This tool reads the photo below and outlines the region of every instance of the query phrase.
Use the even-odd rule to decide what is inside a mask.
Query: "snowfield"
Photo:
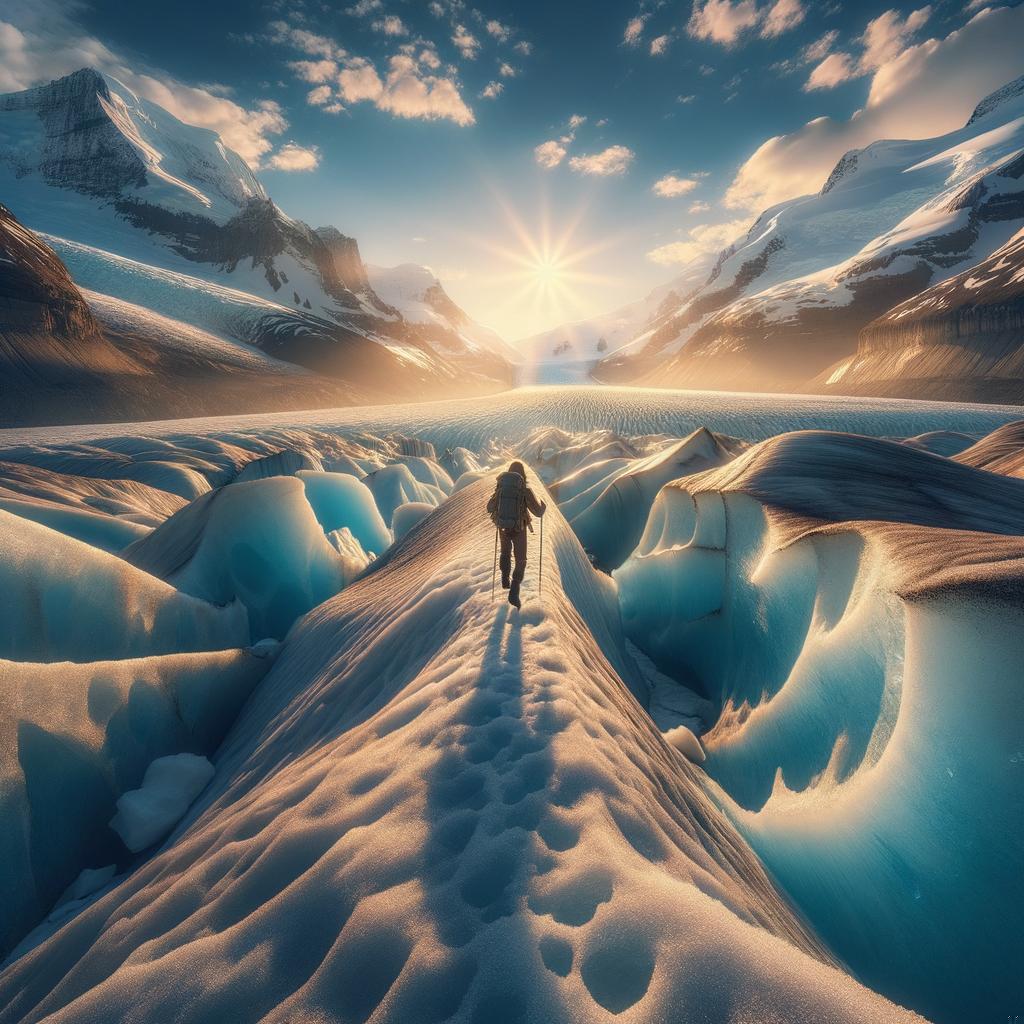
[[[5,432],[0,453],[0,582],[15,599],[0,612],[0,791],[1,1021],[494,1021],[716,1021],[1002,1023],[1021,1001],[1024,804],[1019,778],[1024,652],[1024,438],[1013,408],[608,389],[521,389],[497,400],[96,428]],[[497,471],[515,456],[528,464],[533,488],[547,499],[542,592],[535,533],[519,612],[492,591],[493,530],[483,511]]]

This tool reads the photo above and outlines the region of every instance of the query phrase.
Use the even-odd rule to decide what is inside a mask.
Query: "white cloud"
[[[503,91],[504,87],[502,83],[497,81],[490,81],[480,93],[480,98],[491,99],[496,98]]]
[[[1024,34],[1024,7],[984,9],[963,26],[941,39],[929,39],[910,47],[874,71],[866,105],[847,121],[818,117],[791,134],[767,139],[744,164],[725,194],[728,206],[756,211],[783,200],[818,190],[840,157],[851,148],[862,147],[880,138],[930,138],[963,126],[978,100],[1024,72],[1024,50],[1019,43]]]
[[[816,40],[804,47],[801,53],[801,59],[803,63],[813,63],[821,60],[829,53],[838,36],[838,30],[830,30]]]
[[[647,258],[653,262],[663,265],[683,264],[709,252],[716,252],[722,249],[744,234],[750,223],[745,218],[722,223],[699,225],[690,229],[688,233],[688,240],[669,243],[656,248],[647,253]]]
[[[290,62],[288,66],[304,81],[313,84],[326,82],[335,78],[338,72],[338,66],[335,61],[325,59],[317,61],[300,61]]]
[[[408,34],[408,30],[399,16],[389,15],[385,17],[374,21],[371,26],[373,30],[382,34],[389,36],[402,36]]]
[[[665,198],[674,198],[687,194],[698,187],[698,182],[691,178],[682,178],[672,174],[668,174],[657,180],[652,187],[652,191],[655,195]]]
[[[419,56],[420,62],[431,69],[438,69],[441,65],[441,61],[436,51],[431,45],[423,49]]]
[[[499,68],[499,75],[506,78],[511,78],[517,76],[517,70],[507,63],[502,62]]]
[[[693,214],[697,214],[709,211],[711,206],[707,202],[698,200],[691,204],[688,209],[688,213]]]
[[[345,51],[340,48],[330,39],[302,28],[294,27],[282,20],[270,22],[269,29],[270,42],[288,44],[308,55],[335,60],[345,56]]]
[[[775,37],[791,30],[803,22],[806,16],[806,10],[800,0],[777,0],[765,13],[761,29],[761,36],[768,38]]]
[[[321,106],[325,105],[331,101],[333,93],[330,86],[326,85],[321,85],[309,91],[307,95],[307,101],[310,105]]]
[[[623,42],[627,45],[633,46],[638,45],[642,36],[644,26],[647,19],[647,15],[640,15],[632,18],[628,21],[623,36]]]
[[[383,95],[384,85],[374,66],[364,58],[353,58],[345,68],[341,70],[338,76],[338,82],[343,99],[350,104],[366,101],[377,102]]]
[[[532,52],[532,44],[525,40],[521,40],[514,45],[513,49],[522,56],[529,56]]]
[[[910,13],[906,19],[902,19],[897,11],[889,10],[869,22],[863,36],[864,52],[860,64],[864,72],[870,72],[896,58],[906,47],[908,41],[913,34],[927,22],[932,9],[927,6]]]
[[[688,31],[692,36],[730,46],[736,43],[740,35],[757,24],[761,15],[754,0],[706,0],[702,3],[698,0],[694,0],[691,16],[687,26]]]
[[[535,161],[542,167],[546,169],[551,169],[559,165],[565,158],[567,151],[565,145],[556,140],[549,140],[535,147],[534,152]]]
[[[381,0],[359,0],[355,5],[346,9],[346,13],[359,17],[364,17],[381,9],[383,5]]]
[[[510,28],[497,20],[491,19],[485,24],[485,31],[495,39],[500,42],[506,42],[509,38],[511,34]]]
[[[478,40],[462,25],[460,24],[455,26],[453,34],[451,38],[453,43],[465,59],[475,59],[479,50],[480,45]]]
[[[693,103],[696,99],[696,94],[688,94],[686,95],[679,95],[677,98],[677,102],[681,104],[686,105]]]
[[[757,28],[762,38],[773,38],[791,30],[801,24],[807,15],[803,0],[774,0],[763,7],[758,6],[757,0],[694,0],[690,19],[687,24],[687,31],[693,37],[710,41],[729,47],[735,45],[745,33]]]
[[[569,117],[568,123],[569,129],[573,132],[585,123],[587,119],[585,115],[574,114]]]
[[[857,67],[853,59],[847,53],[837,52],[828,55],[814,68],[803,87],[804,91],[830,89],[858,75]]]
[[[391,57],[383,94],[376,100],[377,106],[403,118],[433,120],[448,119],[461,126],[468,126],[475,122],[474,116],[463,100],[454,81],[448,78],[422,73],[414,59],[404,55]]]
[[[655,56],[660,55],[666,52],[671,41],[671,36],[667,34],[663,34],[653,39],[650,44],[650,53]]]
[[[288,142],[279,149],[267,162],[267,167],[271,169],[295,172],[312,171],[319,165],[320,159],[319,153],[316,147],[303,147],[293,142]]]
[[[636,156],[630,148],[620,145],[612,145],[599,152],[572,157],[569,161],[569,165],[573,170],[586,175],[606,177],[624,174]]]

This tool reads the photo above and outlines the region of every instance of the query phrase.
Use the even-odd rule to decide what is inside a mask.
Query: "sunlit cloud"
[[[480,97],[486,99],[493,99],[500,95],[504,88],[503,83],[496,81],[490,81],[480,93]]]
[[[659,179],[653,184],[652,191],[655,195],[665,198],[676,198],[697,189],[699,182],[691,178],[682,178],[672,174],[668,174]]]
[[[647,258],[653,262],[663,265],[685,264],[700,256],[719,251],[743,235],[749,227],[749,221],[744,219],[714,224],[703,224],[689,229],[687,240],[668,243],[647,252]]]
[[[542,168],[551,169],[559,165],[564,159],[567,153],[566,146],[556,140],[549,140],[534,147],[534,159]]]
[[[320,161],[319,153],[316,147],[304,147],[292,142],[284,144],[267,162],[268,169],[296,172],[294,171],[311,171],[316,169]]]
[[[653,39],[650,44],[650,51],[651,55],[656,56],[660,55],[666,52],[671,41],[671,36],[664,34]]]
[[[475,59],[479,51],[480,44],[476,37],[463,26],[460,24],[455,26],[453,34],[451,38],[453,43],[459,51],[463,57],[470,60]]]
[[[485,24],[485,29],[490,36],[500,42],[506,42],[509,38],[511,34],[510,28],[497,20],[491,19]]]
[[[623,35],[623,43],[632,46],[638,45],[642,36],[645,23],[647,19],[647,15],[640,15],[632,18],[628,21]]]
[[[399,16],[389,15],[381,19],[375,20],[372,24],[372,29],[377,32],[389,36],[400,36],[408,34],[408,30]]]
[[[634,152],[624,145],[612,145],[597,153],[581,155],[570,158],[569,165],[573,170],[586,175],[605,177],[623,175],[635,158]]]
[[[802,0],[777,0],[760,7],[756,0],[694,0],[690,19],[687,24],[687,31],[692,37],[716,43],[728,47],[736,45],[744,35],[756,32],[763,38],[773,38],[798,27],[806,18],[806,9]]]

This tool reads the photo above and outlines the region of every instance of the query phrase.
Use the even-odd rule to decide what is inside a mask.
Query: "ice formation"
[[[474,404],[404,412],[400,435],[388,409],[363,410],[361,422],[283,419],[138,426],[135,434],[17,436],[0,454],[0,580],[16,601],[0,615],[0,725],[15,756],[0,767],[0,905],[13,908],[3,919],[0,1022],[157,1019],[171,998],[183,1021],[326,1019],[520,1024],[528,1020],[899,1021],[921,1012],[941,1024],[1002,1020],[1020,999],[1020,753],[1024,507],[1020,431],[1008,410],[868,402],[770,409],[737,395],[709,429],[676,429],[710,405],[653,404],[646,414],[612,391],[585,433],[537,421],[553,408],[549,396],[516,392],[501,411]],[[494,531],[482,511],[496,471],[516,456],[532,464],[549,503],[541,600],[535,533],[521,613],[490,597]],[[215,776],[176,826],[202,778],[153,832],[124,831],[134,856],[107,822],[147,792],[146,767],[178,755],[209,757]],[[885,438],[800,428],[762,439],[772,425],[866,427]],[[577,390],[562,401],[563,424],[586,413]]]
[[[613,589],[591,567],[565,521],[552,509],[544,603],[534,600],[517,616],[489,601],[491,530],[478,514],[492,483],[486,480],[462,489],[380,560],[372,572],[302,619],[216,757],[216,776],[165,847],[0,975],[0,1020],[154,1019],[172,1002],[191,1021],[337,1019],[504,1021],[592,1019],[732,1018],[769,1013],[784,1020],[893,1021],[914,1019],[845,975],[789,907],[704,786],[699,771],[665,742],[630,692],[645,689],[621,635]]]

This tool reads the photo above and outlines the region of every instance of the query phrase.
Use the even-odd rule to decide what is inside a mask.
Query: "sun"
[[[547,206],[542,204],[532,224],[504,198],[496,196],[502,215],[505,239],[501,242],[494,236],[473,240],[492,254],[494,271],[487,276],[488,283],[499,286],[505,295],[505,302],[510,309],[528,310],[545,319],[562,320],[577,319],[591,310],[593,287],[609,284],[611,279],[587,269],[595,255],[616,243],[611,237],[585,243],[579,239],[585,210],[581,208],[564,216],[557,225]]]

